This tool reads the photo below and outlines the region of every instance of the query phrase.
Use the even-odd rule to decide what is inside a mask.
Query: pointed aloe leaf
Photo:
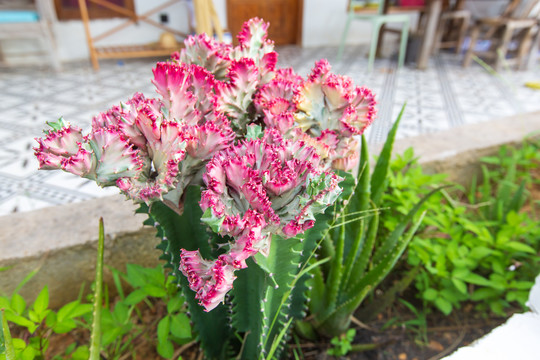
[[[389,169],[393,146],[398,127],[405,109],[406,104],[404,104],[397,118],[388,135],[384,145],[376,163],[371,179],[371,198],[377,207],[382,199],[383,192],[387,185],[387,174]]]
[[[345,236],[345,225],[342,224],[339,228],[339,232],[336,241],[336,251],[334,256],[331,261],[330,271],[327,278],[326,284],[327,290],[324,294],[325,308],[323,313],[331,312],[336,307],[343,273],[343,259]]]
[[[351,272],[354,276],[349,277],[349,281],[344,285],[344,289],[347,289],[350,285],[350,283],[356,281],[357,279],[362,277],[367,270],[368,265],[370,262],[371,257],[376,240],[378,232],[379,224],[379,213],[374,211],[372,218],[368,220],[368,228],[366,231],[365,239],[363,242],[363,246],[360,253],[353,266]]]
[[[100,218],[99,223],[98,251],[97,255],[96,266],[95,285],[93,307],[92,329],[90,343],[90,350],[89,360],[100,360],[101,342],[101,318],[102,300],[103,278],[103,267],[104,245],[104,227],[103,218]]]
[[[368,322],[373,320],[379,314],[392,305],[395,301],[398,295],[404,292],[417,277],[421,266],[416,266],[416,267],[408,271],[405,276],[393,284],[390,288],[385,290],[383,295],[377,298],[377,301],[370,302],[355,312],[355,316],[362,322]]]
[[[374,289],[388,274],[392,269],[405,250],[421,223],[425,214],[425,211],[413,226],[409,229],[405,235],[396,245],[391,251],[387,252],[380,262],[375,266],[355,285],[348,291],[348,295],[353,299],[343,307],[352,314],[364,299],[367,294],[365,292],[365,288]]]
[[[346,331],[349,326],[352,315],[360,305],[365,298],[389,273],[408,245],[421,222],[425,213],[420,218],[409,230],[394,249],[381,260],[378,265],[373,268],[364,276],[351,288],[345,290],[342,302],[330,313],[323,317],[317,319],[319,323],[318,327],[330,336],[336,336]]]
[[[360,231],[360,219],[370,207],[371,190],[370,187],[370,178],[369,155],[367,142],[364,136],[362,137],[359,167],[359,172],[354,191],[347,203],[343,214],[347,216],[346,230],[347,234],[345,241],[345,253],[349,254],[354,251],[358,244],[355,242]],[[357,219],[356,222],[352,220]]]
[[[323,300],[325,291],[325,286],[323,277],[321,267],[317,267],[312,270],[313,277],[310,281],[311,289],[309,292],[309,308],[312,314],[321,312],[324,308],[324,304],[325,304]]]
[[[354,187],[354,177],[348,173],[338,172],[338,175],[344,179],[339,185],[343,190],[339,198],[333,206],[327,208],[325,212],[316,216],[316,220],[314,226],[306,231],[303,236],[300,264],[307,264],[316,251],[317,246],[321,246],[321,250],[326,250],[319,252],[322,258],[332,258],[335,252],[334,245],[326,235],[330,230],[331,225],[335,223],[337,216],[342,213],[344,204],[348,199],[350,201]],[[307,287],[306,283],[309,278],[309,273],[296,280],[293,290],[292,291],[290,303],[291,308],[290,313],[295,318],[299,319],[304,318],[307,310],[306,297]],[[322,264],[323,269],[327,269],[329,262]]]
[[[382,242],[380,246],[376,250],[372,259],[372,263],[376,265],[379,262],[396,246],[399,239],[403,233],[418,211],[427,200],[434,194],[440,190],[445,187],[440,187],[431,191],[427,194],[416,204],[396,227],[392,233],[386,238]]]
[[[364,227],[366,221],[369,221],[369,219],[363,219],[358,222],[360,222],[360,226],[356,233],[346,235],[354,240],[352,246],[347,255],[343,269],[343,276],[342,285],[347,284],[352,273],[352,269],[356,259],[358,258],[359,253],[362,249],[364,244]]]
[[[354,192],[354,194],[347,205],[347,212],[350,213],[362,211],[369,209],[371,191],[369,157],[368,146],[364,135],[361,139],[361,145],[358,180]]]

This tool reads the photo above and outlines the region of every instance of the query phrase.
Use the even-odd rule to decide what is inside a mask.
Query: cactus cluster
[[[235,353],[246,360],[280,355],[291,319],[303,317],[305,309],[305,284],[307,261],[329,223],[331,209],[342,192],[350,192],[353,186],[349,172],[358,165],[358,138],[375,117],[375,101],[370,89],[355,86],[349,78],[333,74],[327,60],[318,61],[306,80],[289,68],[277,70],[277,54],[267,35],[268,24],[256,18],[245,23],[238,37],[239,46],[220,43],[205,34],[189,37],[181,53],[174,53],[169,61],[156,63],[152,81],[160,98],[147,98],[139,94],[95,117],[89,134],[61,119],[52,123],[34,150],[42,170],[60,169],[95,181],[99,186],[115,186],[130,199],[141,204],[140,211],[150,214],[148,224],[155,225],[161,238],[162,257],[177,277],[189,303],[192,320],[208,358],[225,358]],[[236,334],[244,338],[240,346]]]

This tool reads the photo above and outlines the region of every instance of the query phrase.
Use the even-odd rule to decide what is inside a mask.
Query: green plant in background
[[[521,149],[501,148],[498,156],[482,159],[491,167],[483,166],[483,181],[479,187],[474,179],[470,190],[463,197],[459,194],[466,191],[458,186],[450,194],[443,190],[425,203],[426,216],[422,228],[409,246],[407,262],[421,270],[415,281],[415,285],[426,304],[434,306],[447,315],[465,301],[474,301],[479,309],[488,310],[500,315],[512,303],[524,305],[529,290],[540,269],[538,256],[540,235],[534,215],[534,203],[528,213],[521,210],[526,197],[526,184],[533,184],[534,180],[529,172],[538,166],[538,143],[526,141]],[[389,178],[390,185],[383,204],[392,210],[383,214],[385,224],[389,229],[404,215],[399,206],[392,207],[396,201],[401,204],[411,203],[418,194],[426,193],[444,179],[439,175],[424,174],[410,150],[393,161]]]
[[[107,359],[117,359],[128,353],[134,353],[135,340],[143,336],[149,336],[152,332],[157,332],[156,343],[156,350],[163,358],[171,358],[174,354],[175,344],[182,345],[192,340],[191,326],[189,319],[186,314],[185,301],[178,293],[174,278],[165,276],[162,267],[146,268],[139,265],[128,264],[126,274],[111,268],[118,297],[113,305],[106,290],[105,297],[101,309],[100,333],[101,352],[107,354]],[[158,299],[166,304],[166,312],[151,323],[144,322],[142,316],[142,310],[146,308],[153,310]],[[130,287],[130,293],[125,292],[123,282]],[[87,322],[92,320],[87,316]]]
[[[353,347],[351,345],[356,335],[356,329],[348,329],[345,333],[338,336],[333,337],[330,342],[333,346],[326,352],[330,355],[337,356],[345,356]]]
[[[349,327],[352,316],[364,299],[390,272],[406,248],[421,221],[421,217],[413,223],[413,218],[422,205],[433,193],[428,194],[408,209],[405,217],[395,225],[391,232],[384,234],[379,229],[379,214],[382,197],[387,185],[387,179],[394,138],[401,118],[402,112],[390,132],[372,174],[369,169],[369,157],[365,140],[363,138],[360,161],[360,168],[356,188],[332,220],[332,224],[323,239],[321,251],[322,256],[332,258],[329,262],[312,270],[314,275],[312,288],[309,294],[310,300],[309,307],[311,314],[311,322],[318,333],[331,337],[343,334]]]
[[[13,338],[13,344],[16,351],[17,357],[25,360],[40,359],[44,359],[49,343],[49,338],[52,333],[61,334],[66,333],[76,328],[82,316],[91,311],[91,306],[88,304],[81,303],[82,293],[79,295],[79,299],[65,305],[56,312],[48,308],[49,300],[49,294],[47,286],[42,289],[35,300],[32,304],[28,304],[25,300],[18,292],[38,271],[33,271],[21,282],[10,297],[4,296],[0,296],[0,308],[4,308],[4,314],[5,320],[26,329],[30,335],[27,342],[20,338]]]
[[[5,323],[4,330],[0,335],[0,360],[8,360],[9,346],[10,342],[18,360],[46,359],[49,340],[52,333],[62,334],[77,329],[86,329],[91,331],[89,346],[72,344],[66,348],[63,354],[52,355],[53,360],[72,359],[77,360],[100,359],[102,352],[109,359],[118,359],[130,353],[134,353],[134,341],[143,334],[158,333],[155,339],[157,352],[164,358],[172,358],[174,354],[174,344],[182,345],[192,340],[191,325],[185,311],[185,299],[178,294],[175,280],[171,277],[165,277],[163,269],[159,266],[151,268],[128,264],[126,275],[115,269],[111,269],[119,300],[112,306],[106,287],[104,302],[101,295],[103,284],[103,252],[104,232],[102,219],[100,225],[94,292],[88,298],[94,305],[84,303],[82,299],[82,289],[78,300],[65,305],[56,312],[48,308],[49,295],[47,285],[42,289],[32,306],[27,306],[26,301],[17,293],[38,271],[33,271],[18,286],[11,297],[0,297],[0,308],[3,308],[2,319]],[[154,308],[157,298],[166,303],[166,311],[164,315],[155,319],[152,324],[143,323],[141,310],[145,307]],[[12,341],[6,340],[7,321],[26,329],[30,335],[28,342],[15,337]],[[131,292],[125,293],[122,281],[129,285]]]

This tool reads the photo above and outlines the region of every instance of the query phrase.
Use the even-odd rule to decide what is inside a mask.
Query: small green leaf
[[[21,359],[24,360],[32,360],[36,358],[39,355],[39,351],[33,347],[32,346],[28,346],[22,351],[21,355]]]
[[[505,249],[518,252],[523,252],[527,253],[534,254],[536,253],[535,249],[530,246],[526,244],[515,241],[510,241],[501,246],[504,250]]]
[[[40,321],[39,317],[35,311],[33,310],[29,310],[28,315],[28,317],[31,321],[35,323],[39,323]]]
[[[492,249],[482,246],[475,246],[468,255],[477,260],[479,260],[491,254],[493,251]]]
[[[62,334],[67,333],[71,331],[77,327],[77,325],[73,319],[67,318],[69,319],[63,319],[62,322],[57,322],[53,328],[53,331],[58,334]]]
[[[130,293],[124,300],[125,304],[130,305],[135,305],[139,303],[145,299],[148,295],[144,289],[139,288]]]
[[[141,266],[134,264],[127,264],[126,267],[126,272],[127,280],[132,287],[137,288],[144,286],[147,283]]]
[[[170,332],[175,336],[179,338],[186,339],[191,338],[191,330],[190,321],[186,314],[180,313],[171,317],[170,328]]]
[[[435,289],[431,288],[429,288],[425,290],[423,294],[423,298],[428,301],[433,301],[437,298],[438,294],[438,293]]]
[[[67,319],[72,319],[83,315],[92,311],[92,304],[82,304],[77,300],[74,301],[69,303],[64,306],[58,311],[57,318],[58,322],[62,322]]]
[[[447,300],[443,298],[439,297],[437,298],[436,298],[434,302],[437,308],[443,312],[443,314],[448,315],[451,313],[452,309],[452,304]]]
[[[72,359],[75,360],[85,360],[89,359],[90,353],[88,346],[84,345],[83,346],[79,346],[71,355]]]
[[[33,333],[37,327],[34,322],[31,321],[24,317],[11,312],[6,312],[5,315],[6,319],[20,326],[25,327],[28,329],[30,333]]]
[[[169,316],[165,316],[164,318],[159,321],[157,329],[158,342],[160,343],[164,343],[167,341],[170,330],[171,317]]]
[[[452,278],[451,280],[454,285],[458,290],[459,291],[464,294],[467,294],[467,287],[465,283],[461,280],[456,278]]]
[[[473,273],[470,273],[465,276],[461,277],[461,280],[465,281],[472,284],[484,286],[490,286],[491,282],[483,277],[477,274]]]
[[[181,309],[185,302],[185,298],[179,295],[176,295],[169,299],[167,303],[167,310],[169,314],[173,314]]]
[[[164,358],[169,359],[174,355],[174,347],[171,341],[167,340],[164,342],[158,342],[157,348],[158,354]]]
[[[23,297],[17,293],[14,293],[11,300],[11,309],[17,314],[21,315],[24,311],[26,308],[26,303]]]
[[[166,296],[167,294],[166,289],[162,286],[160,287],[152,285],[146,285],[142,288],[146,293],[149,296],[158,298],[162,298]]]
[[[0,296],[0,309],[11,310],[11,304],[10,299],[6,297]]]
[[[49,304],[49,295],[48,288],[46,285],[41,291],[37,297],[33,305],[33,308],[35,312],[39,315],[43,314],[47,309]]]

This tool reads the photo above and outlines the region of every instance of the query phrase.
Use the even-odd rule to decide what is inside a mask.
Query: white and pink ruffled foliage
[[[147,99],[141,94],[136,94],[132,99],[93,118],[90,134],[83,136],[81,130],[61,121],[53,125],[53,130],[46,133],[45,138],[37,139],[39,146],[35,150],[42,169],[61,169],[94,180],[101,186],[115,185],[129,197],[136,201],[147,202],[162,200],[178,212],[182,211],[182,195],[185,188],[195,179],[201,180],[201,175],[197,173],[202,170],[206,161],[215,153],[229,146],[235,138],[228,119],[217,109],[213,75],[200,66],[170,63],[158,63],[154,69],[154,83],[162,99]]]
[[[261,139],[246,140],[237,145],[217,153],[208,164],[204,179],[206,187],[201,196],[200,206],[204,212],[203,219],[218,234],[232,238],[228,251],[212,264],[201,258],[198,253],[190,253],[189,262],[182,262],[181,271],[190,278],[190,285],[208,311],[218,303],[208,300],[208,289],[200,286],[200,279],[207,277],[216,267],[231,266],[234,270],[245,268],[247,259],[257,253],[268,254],[272,235],[276,234],[284,238],[291,238],[314,226],[315,215],[322,212],[337,199],[342,189],[337,185],[342,179],[330,171],[325,171],[320,163],[320,158],[314,148],[302,142],[283,139],[277,130],[268,129]],[[216,290],[211,293],[223,300],[226,292]],[[220,283],[220,289],[228,288]],[[234,276],[225,277],[232,281]]]
[[[235,47],[229,44],[220,43],[204,34],[189,37],[184,43],[185,47],[180,53],[173,56],[173,60],[181,64],[198,64],[214,75],[216,82],[217,99],[220,111],[224,112],[231,120],[233,128],[237,131],[245,133],[248,123],[253,120],[253,114],[251,110],[252,98],[259,87],[267,83],[273,78],[277,61],[277,54],[274,50],[274,43],[267,39],[267,31],[269,24],[257,18],[253,18],[244,24],[238,36],[239,45]]]
[[[349,77],[334,74],[330,72],[331,68],[328,62],[323,59],[316,63],[314,68],[308,78],[298,89],[295,95],[294,102],[296,106],[295,119],[297,125],[304,132],[325,144],[332,144],[329,158],[334,168],[349,171],[357,165],[358,159],[358,143],[352,136],[361,135],[374,119],[376,113],[374,96],[370,90],[364,87],[355,86]]]

